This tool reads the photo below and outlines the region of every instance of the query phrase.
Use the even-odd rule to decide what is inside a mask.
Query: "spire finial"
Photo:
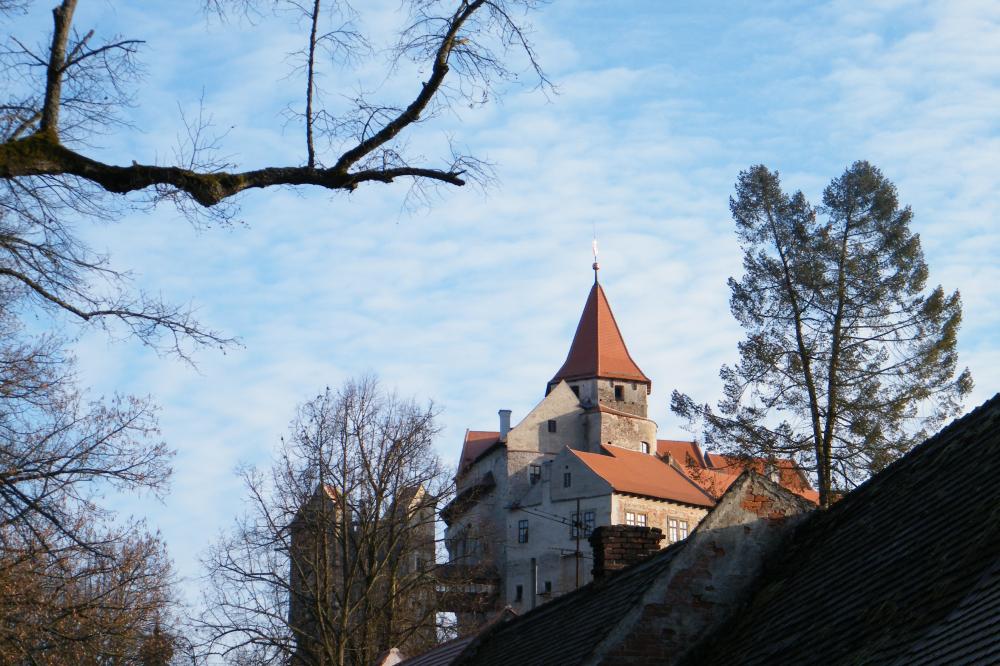
[[[598,272],[600,268],[598,261],[598,246],[596,237],[592,240],[592,245],[594,260],[592,267],[594,271],[595,283],[598,282]]]

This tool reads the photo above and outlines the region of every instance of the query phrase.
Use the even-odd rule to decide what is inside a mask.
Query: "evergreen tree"
[[[778,174],[759,164],[740,174],[730,206],[744,255],[744,276],[738,281],[730,277],[731,310],[748,335],[739,345],[740,363],[720,369],[724,393],[717,412],[676,391],[671,398],[673,412],[704,424],[706,441],[737,455],[792,458],[805,469],[815,470],[822,506],[828,506],[835,491],[849,489],[903,454],[960,409],[961,399],[973,388],[969,370],[957,374],[956,336],[962,316],[958,291],[946,295],[941,286],[926,290],[928,271],[918,235],[910,231],[911,209],[899,206],[895,187],[875,166],[859,160],[828,185],[823,194],[823,205],[815,209],[800,191],[788,196],[781,188]]]

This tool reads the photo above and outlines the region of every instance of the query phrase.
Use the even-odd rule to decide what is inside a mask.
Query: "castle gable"
[[[511,451],[535,451],[546,454],[556,454],[565,446],[579,445],[585,438],[581,417],[583,410],[576,395],[565,382],[561,382],[534,407],[507,435],[507,449]]]

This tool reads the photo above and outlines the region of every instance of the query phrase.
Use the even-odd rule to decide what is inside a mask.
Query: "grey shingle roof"
[[[590,654],[624,614],[636,605],[647,588],[666,569],[683,542],[663,550],[637,565],[611,575],[602,581],[590,584],[543,605],[508,623],[497,625],[484,633],[454,662],[455,666],[473,664],[477,666],[504,665],[529,666],[534,665],[577,664]]]
[[[704,664],[932,664],[1000,663],[1000,394],[954,423],[879,474],[825,512],[817,512],[800,527],[784,556],[770,567],[748,606],[734,621],[706,641],[687,663]]]

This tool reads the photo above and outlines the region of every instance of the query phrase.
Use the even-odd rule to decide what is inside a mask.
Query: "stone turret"
[[[588,296],[571,345],[565,361],[547,385],[546,395],[561,381],[565,381],[578,397],[582,406],[588,410],[586,449],[599,452],[600,445],[609,443],[639,450],[645,441],[649,450],[655,449],[656,425],[648,419],[648,396],[651,390],[651,381],[642,371],[630,355],[603,288],[597,279],[595,271],[595,282]]]

